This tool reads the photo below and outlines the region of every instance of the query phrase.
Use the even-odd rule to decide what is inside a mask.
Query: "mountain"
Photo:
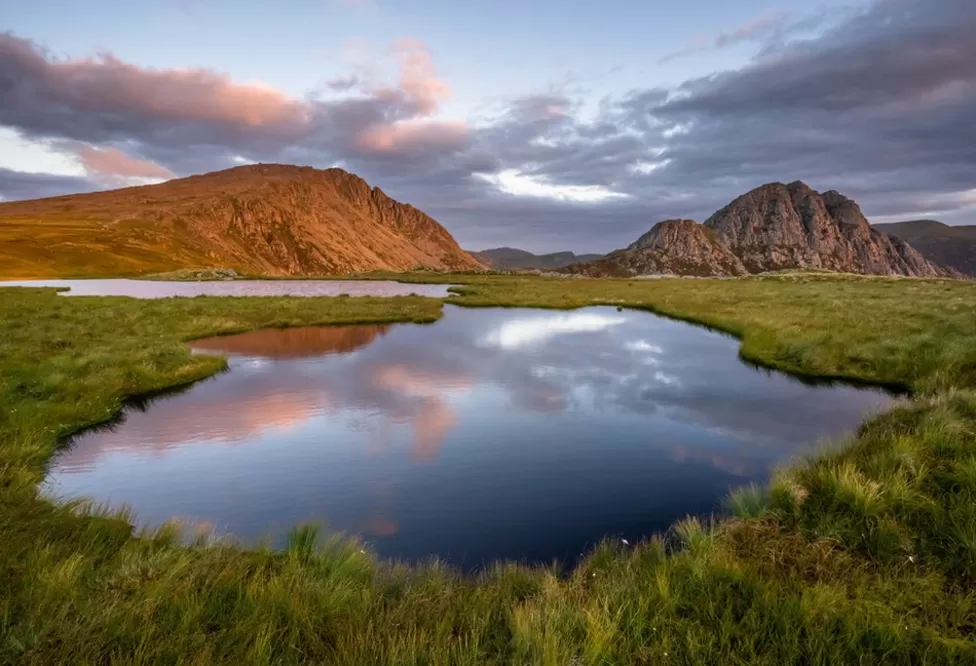
[[[976,226],[950,226],[934,220],[915,220],[897,223],[873,225],[875,229],[899,238],[910,244],[928,260],[954,269],[963,274],[976,277]]]
[[[415,207],[395,201],[357,176],[337,168],[325,169],[259,163],[142,187],[0,204],[0,272],[7,277],[32,277],[135,274],[204,267],[227,267],[239,272],[268,275],[341,274],[357,271],[424,268],[458,270],[484,268],[481,264],[462,249],[442,226]]]
[[[761,186],[739,197],[699,225],[691,220],[670,220],[657,225],[627,249],[613,253],[603,261],[568,268],[566,272],[593,275],[685,274],[722,276],[801,268],[879,275],[900,275],[926,277],[957,276],[956,272],[931,263],[904,241],[872,228],[855,202],[835,191],[819,193],[800,181],[788,184],[774,183]]]
[[[943,273],[900,239],[894,239],[872,228],[854,201],[834,191],[819,194],[804,183],[797,181],[787,185],[776,183],[761,186],[738,198],[705,221],[704,225],[714,230],[719,239],[737,254],[750,272],[758,272],[794,268],[807,268],[881,275],[936,276]]]
[[[614,252],[597,261],[568,267],[564,272],[592,276],[632,277],[640,275],[659,274],[708,276],[733,276],[746,274],[747,270],[735,254],[718,240],[714,232],[692,220],[667,220],[657,224],[626,249]]]
[[[531,269],[550,270],[556,270],[572,264],[597,260],[603,256],[599,254],[589,254],[577,255],[572,252],[561,252],[538,255],[519,249],[507,247],[503,247],[469,253],[481,262],[493,268],[501,270]]]

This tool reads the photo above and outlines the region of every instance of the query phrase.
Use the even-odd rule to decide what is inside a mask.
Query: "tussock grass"
[[[182,545],[172,524],[137,535],[125,513],[82,503],[52,504],[37,493],[45,465],[63,436],[114,415],[124,398],[192,381],[222,369],[222,360],[188,354],[186,339],[269,326],[437,319],[442,303],[429,299],[195,299],[154,301],[56,296],[51,290],[0,290],[0,664],[299,664],[927,664],[976,663],[976,287],[967,283],[841,278],[805,274],[735,280],[568,280],[518,277],[452,276],[461,293],[450,300],[469,305],[575,307],[597,303],[651,309],[742,336],[742,355],[757,362],[814,376],[844,377],[908,387],[918,397],[866,422],[851,441],[777,474],[768,488],[740,489],[729,498],[730,516],[709,521],[686,519],[665,535],[636,544],[601,543],[572,572],[499,563],[475,576],[461,576],[440,564],[409,566],[379,561],[354,541],[327,538],[308,526],[296,529],[284,550],[248,549],[202,534],[194,545]]]

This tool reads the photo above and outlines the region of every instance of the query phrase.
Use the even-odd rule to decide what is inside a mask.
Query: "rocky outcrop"
[[[600,260],[568,267],[565,272],[593,276],[629,277],[654,274],[667,275],[720,276],[742,275],[748,273],[741,262],[729,249],[717,241],[713,232],[692,220],[669,220],[658,223],[625,250],[615,252]]]
[[[719,240],[732,250],[751,273],[786,269],[805,268],[878,275],[900,275],[924,277],[948,276],[952,272],[935,266],[904,242],[890,237],[872,228],[855,202],[834,190],[821,194],[797,180],[787,185],[776,183],[761,186],[738,198],[705,221],[705,226],[713,230]]]
[[[798,180],[790,184],[774,183],[762,186],[740,197],[713,215],[702,226],[691,220],[670,220],[659,223],[626,249],[612,253],[602,260],[568,267],[565,272],[593,276],[630,276],[660,274],[731,276],[788,269],[816,269],[874,275],[898,275],[924,277],[958,277],[954,270],[931,263],[904,241],[884,234],[871,227],[855,202],[835,191],[820,194]]]
[[[692,220],[667,220],[657,224],[627,249],[632,250],[655,252],[661,262],[672,265],[677,268],[676,273],[696,275],[741,275],[747,272],[740,260],[724,245],[720,242],[712,231]]]
[[[376,270],[403,271],[413,269],[456,270],[483,269],[482,264],[459,247],[451,235],[433,219],[412,206],[398,202],[356,176],[342,170],[259,164],[239,167],[149,186],[23,202],[0,203],[0,223],[34,230],[19,247],[37,261],[51,263],[33,272],[36,276],[55,275],[63,267],[78,275],[78,265],[91,265],[94,257],[102,274],[145,273],[204,267],[231,268],[243,273],[271,275],[339,274]],[[30,248],[31,239],[48,224],[52,232],[44,234],[48,247]],[[71,221],[71,238],[57,236],[65,221]]]

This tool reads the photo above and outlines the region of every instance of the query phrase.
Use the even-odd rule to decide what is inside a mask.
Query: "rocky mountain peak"
[[[569,268],[570,272],[592,275],[632,276],[652,273],[726,276],[796,268],[822,269],[865,274],[935,277],[955,275],[953,271],[939,267],[926,260],[908,244],[873,230],[855,201],[836,191],[820,193],[798,179],[788,184],[777,182],[764,184],[740,196],[707,219],[703,225],[687,219],[666,220],[657,224],[628,247],[592,264]]]
[[[738,198],[706,220],[705,225],[714,231],[721,242],[733,250],[750,272],[798,268],[822,269],[869,274],[924,276],[932,277],[947,274],[944,270],[932,265],[906,244],[898,243],[872,230],[856,202],[835,191],[820,194],[799,180],[787,185],[773,183],[761,186]]]

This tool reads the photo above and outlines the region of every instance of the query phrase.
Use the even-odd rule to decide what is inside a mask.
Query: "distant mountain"
[[[589,275],[631,276],[653,274],[703,275],[727,276],[799,268],[818,269],[865,274],[934,277],[958,275],[954,271],[931,263],[904,241],[873,229],[854,201],[834,191],[819,193],[800,181],[788,184],[774,183],[761,186],[739,197],[700,225],[692,220],[671,220],[660,223],[625,250],[612,253],[604,260],[566,268],[566,272]]]
[[[342,274],[355,271],[384,270],[402,271],[418,267],[457,270],[484,268],[481,263],[462,250],[443,227],[420,210],[396,201],[345,170],[261,164],[245,166],[141,187],[0,204],[0,273],[9,277],[139,274],[189,268],[212,267],[234,268],[237,272],[271,275]]]
[[[927,259],[938,264],[952,268],[964,274],[976,277],[976,226],[950,226],[934,220],[913,220],[897,223],[873,225],[875,229],[899,238],[909,243]]]
[[[503,247],[469,253],[483,263],[493,268],[505,270],[529,269],[554,270],[576,263],[593,261],[604,256],[599,254],[589,254],[577,255],[572,252],[561,252],[539,255],[515,248]]]

